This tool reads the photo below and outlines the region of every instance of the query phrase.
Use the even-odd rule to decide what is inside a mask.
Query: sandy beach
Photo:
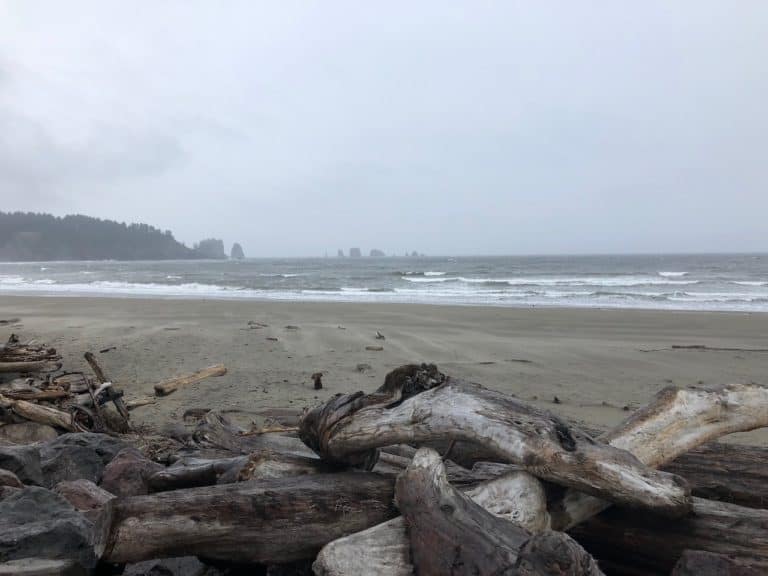
[[[246,425],[274,411],[296,411],[324,400],[336,393],[377,388],[389,370],[407,362],[434,362],[448,375],[466,378],[553,410],[563,415],[600,426],[615,425],[664,386],[710,386],[730,382],[766,382],[768,368],[768,314],[670,312],[666,311],[462,307],[403,304],[298,303],[224,301],[33,297],[0,297],[0,318],[20,317],[20,325],[0,327],[2,339],[14,331],[24,338],[37,338],[59,348],[67,368],[88,370],[82,353],[116,347],[97,356],[109,375],[124,388],[127,399],[151,394],[155,382],[220,362],[228,367],[227,375],[203,381],[134,411],[133,421],[154,426],[180,421],[185,409],[215,407]],[[314,391],[310,375],[322,371],[324,390]],[[698,345],[728,350],[677,349],[672,347]],[[374,338],[378,330],[387,338],[383,341]],[[249,321],[267,325],[262,327],[249,326]],[[365,350],[380,344],[382,351]],[[753,441],[754,433],[740,438]]]

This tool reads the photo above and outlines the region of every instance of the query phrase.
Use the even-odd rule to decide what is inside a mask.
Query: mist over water
[[[466,305],[595,307],[740,311],[768,311],[768,254],[740,254],[736,255],[712,255],[495,257],[255,259],[234,261],[0,263],[0,294],[75,295],[136,297],[168,297],[202,299],[242,299],[316,301],[389,302]]]

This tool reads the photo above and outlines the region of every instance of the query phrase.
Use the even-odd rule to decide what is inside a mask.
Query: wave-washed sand
[[[467,378],[580,420],[603,426],[616,424],[628,415],[624,408],[636,409],[664,386],[705,386],[733,382],[768,382],[768,352],[747,351],[768,348],[768,314],[708,313],[626,310],[483,308],[395,304],[297,303],[3,296],[0,300],[0,318],[21,317],[22,327],[0,327],[0,339],[15,330],[24,338],[37,338],[60,349],[67,368],[89,370],[82,356],[85,351],[117,347],[97,356],[108,374],[132,397],[152,394],[154,382],[220,362],[228,367],[226,376],[205,380],[132,412],[134,421],[154,425],[181,420],[184,411],[191,408],[223,409],[243,424],[260,420],[273,409],[300,410],[338,393],[378,388],[388,370],[409,362],[434,362],[447,374]],[[310,376],[323,371],[324,390],[314,391]],[[676,345],[703,345],[734,350],[672,349]],[[365,346],[382,345],[384,351],[366,351]],[[269,325],[262,328],[249,327],[248,321]],[[371,368],[360,372],[358,364],[368,364]],[[374,339],[378,330],[387,340]],[[762,438],[754,433],[741,439]]]

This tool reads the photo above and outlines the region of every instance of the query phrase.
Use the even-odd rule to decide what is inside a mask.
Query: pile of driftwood
[[[475,384],[447,377],[431,364],[394,369],[376,392],[339,395],[300,416],[297,433],[274,427],[245,431],[214,411],[205,412],[189,437],[167,442],[159,448],[134,435],[71,433],[31,445],[0,446],[0,485],[0,574],[82,574],[104,572],[131,574],[315,574],[319,576],[478,574],[545,575],[768,574],[768,474],[765,449],[712,443],[722,435],[768,426],[768,386],[731,384],[717,389],[666,389],[621,425],[607,432],[589,432],[548,412]]]

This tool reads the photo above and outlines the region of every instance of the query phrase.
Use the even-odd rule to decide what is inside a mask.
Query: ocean
[[[387,302],[525,307],[544,306],[768,312],[768,254],[734,254],[730,255],[640,255],[562,256],[333,258],[271,258],[236,261],[161,261],[119,262],[115,261],[0,263],[0,294],[70,295],[210,299],[243,299],[309,301]]]

